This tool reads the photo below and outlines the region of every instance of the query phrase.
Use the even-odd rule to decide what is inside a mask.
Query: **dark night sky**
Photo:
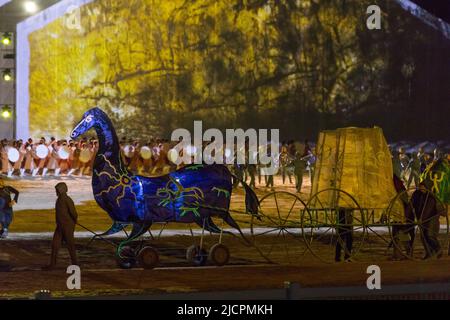
[[[450,23],[450,0],[410,0],[413,2],[417,4],[434,15]]]

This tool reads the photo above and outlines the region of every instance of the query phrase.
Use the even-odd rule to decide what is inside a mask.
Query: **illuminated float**
[[[96,131],[99,143],[99,149],[94,161],[92,180],[92,186],[95,199],[99,206],[108,213],[113,221],[111,228],[100,236],[112,235],[121,231],[128,225],[132,225],[132,231],[128,238],[120,243],[117,250],[117,256],[122,267],[131,267],[136,259],[143,267],[152,268],[158,264],[158,253],[153,247],[145,246],[136,250],[126,246],[147,232],[153,223],[165,223],[169,222],[186,223],[195,223],[204,229],[213,233],[221,233],[221,229],[216,226],[211,218],[216,217],[221,218],[226,223],[237,230],[243,235],[238,225],[229,213],[230,199],[232,191],[232,175],[226,166],[217,164],[211,165],[198,164],[194,165],[188,165],[181,169],[161,177],[147,177],[131,174],[122,162],[119,143],[116,133],[111,121],[105,113],[99,108],[93,108],[85,113],[81,120],[72,131],[71,138],[76,139],[93,127]],[[216,264],[221,265],[226,263],[229,255],[228,250],[224,245],[219,243],[211,248],[209,255]],[[246,211],[254,215],[258,215],[258,200],[254,192],[244,183],[246,195]],[[205,259],[203,249],[196,246],[187,251],[189,256],[203,264]]]

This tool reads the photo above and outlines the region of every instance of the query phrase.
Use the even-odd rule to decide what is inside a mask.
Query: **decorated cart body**
[[[397,193],[393,181],[393,171],[390,151],[383,134],[382,128],[345,128],[332,131],[324,131],[320,133],[316,149],[317,159],[311,194],[312,198],[311,209],[324,207],[340,207],[356,209],[360,208],[371,208],[372,220],[379,219]],[[357,203],[349,203],[345,197],[340,197],[339,192],[345,192],[352,196]],[[337,189],[333,192],[320,192],[328,189]]]

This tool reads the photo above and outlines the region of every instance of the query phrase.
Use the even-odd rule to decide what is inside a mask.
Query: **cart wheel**
[[[229,250],[225,245],[218,243],[214,245],[210,248],[209,255],[209,260],[210,260],[217,266],[222,266],[227,264],[229,260],[230,256],[230,254]]]
[[[128,269],[133,268],[136,264],[136,254],[133,248],[132,248],[128,246],[125,246],[118,249],[116,259],[117,257],[117,263],[120,268],[124,269]]]
[[[302,235],[309,252],[314,256],[324,262],[329,263],[354,260],[363,245],[366,232],[363,211],[352,195],[340,189],[330,188],[318,192],[311,197],[301,215],[301,223]]]
[[[290,263],[298,261],[305,253],[307,249],[301,237],[299,219],[300,212],[305,209],[305,204],[297,195],[287,192],[273,192],[263,197],[260,201],[260,208],[259,217],[251,216],[251,234],[254,246],[265,260],[272,263]]]
[[[424,207],[426,207],[428,202],[436,200],[436,206],[443,215],[439,217],[439,223],[431,218],[423,217],[421,212],[417,212],[412,204],[412,191],[403,191],[396,196],[390,204],[387,213],[387,225],[389,232],[389,236],[390,246],[393,250],[393,257],[399,259],[421,260],[428,255],[440,255],[445,252],[448,254],[450,237],[449,236],[449,227],[448,207],[437,198],[432,196],[432,192],[427,192]],[[436,232],[438,230],[438,239],[440,242],[442,253],[436,253],[430,248],[426,248],[423,241],[423,235]],[[439,230],[437,225],[439,224]]]
[[[145,269],[152,269],[156,267],[158,265],[159,261],[159,256],[157,251],[154,247],[146,246],[139,251],[138,258],[139,264]]]
[[[186,256],[187,260],[197,266],[202,266],[206,264],[207,259],[208,255],[206,250],[204,249],[200,249],[200,246],[196,245],[192,245],[187,249]]]

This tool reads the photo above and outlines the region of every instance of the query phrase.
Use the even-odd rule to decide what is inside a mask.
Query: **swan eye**
[[[90,115],[88,117],[87,116],[85,120],[88,124],[89,123],[92,121],[93,117]]]

